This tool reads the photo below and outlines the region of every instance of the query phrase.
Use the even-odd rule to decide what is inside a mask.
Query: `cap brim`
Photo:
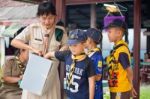
[[[82,41],[74,40],[68,40],[67,43],[69,45],[74,45],[80,43]]]

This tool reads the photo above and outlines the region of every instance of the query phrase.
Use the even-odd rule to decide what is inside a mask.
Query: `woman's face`
[[[84,53],[84,44],[82,43],[77,43],[79,44],[69,45],[69,48],[73,55],[80,55],[83,51]]]
[[[40,20],[40,21],[44,27],[48,29],[52,27],[55,23],[55,20],[56,16],[51,14],[47,14],[49,15],[43,15],[39,16]]]

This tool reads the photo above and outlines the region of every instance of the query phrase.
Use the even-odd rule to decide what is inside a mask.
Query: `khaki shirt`
[[[44,49],[44,40],[43,38],[46,33],[42,27],[41,27],[40,23],[34,23],[36,24],[32,24],[30,25],[26,28],[18,35],[17,35],[15,39],[18,39],[23,41],[24,42],[29,43],[29,45],[36,49],[43,51]],[[56,41],[55,36],[55,30],[54,33],[53,32],[52,36],[49,41],[49,46],[48,51],[57,51],[62,47],[66,45],[67,39],[67,34],[64,28],[59,26],[54,26],[61,29],[62,29],[64,33],[63,34],[62,40],[60,42]]]
[[[4,81],[3,84],[2,88],[1,86],[0,89],[0,99],[21,99],[22,89],[20,89],[18,83],[8,83]],[[6,62],[2,69],[3,70],[2,74],[3,72],[3,77],[9,76],[10,77],[19,77],[20,75],[21,70],[20,69],[17,64],[16,61],[15,57],[13,57],[7,60],[6,61]]]
[[[6,61],[2,69],[3,72],[2,73],[3,77],[9,76],[10,77],[19,77],[21,74],[21,70],[16,62],[16,61],[15,57],[11,57],[10,59],[6,60]],[[8,83],[4,81],[3,80],[3,85],[15,86],[19,88],[18,82],[14,83]]]
[[[2,74],[3,72],[3,77],[8,76],[15,77],[19,77],[20,75],[21,70],[20,69],[17,65],[17,63],[15,61],[15,57],[12,58],[7,60],[6,61],[6,62],[4,66],[3,65],[3,70]]]
[[[42,27],[39,23],[35,23],[37,24],[32,24],[30,25],[26,28],[18,35],[17,35],[15,39],[17,39],[21,40],[26,43],[29,43],[30,46],[36,49],[43,51],[44,49],[44,38],[43,38],[46,33]],[[53,65],[51,70],[53,71],[48,74],[48,79],[46,80],[51,80],[55,82],[53,84],[49,84],[51,89],[44,95],[42,96],[38,96],[29,92],[23,91],[22,99],[60,99],[60,82],[58,72],[58,67],[59,61],[57,60],[53,60]],[[51,51],[49,52],[53,51],[57,51],[65,46],[66,46],[67,38],[67,34],[64,28],[59,26],[55,26],[56,29],[56,27],[62,29],[64,33],[63,34],[62,40],[59,42],[56,40],[55,35],[55,30],[49,38],[49,43],[48,52]],[[47,82],[45,86],[49,86],[47,84]]]

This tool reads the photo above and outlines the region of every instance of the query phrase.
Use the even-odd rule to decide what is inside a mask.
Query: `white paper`
[[[27,67],[24,74],[20,87],[28,91],[38,95],[42,95],[44,91],[45,93],[47,89],[47,87],[45,90],[45,86],[44,88],[47,78],[49,72],[50,72],[52,64],[52,61],[49,60],[44,58],[30,53],[29,55],[29,59],[27,65]]]

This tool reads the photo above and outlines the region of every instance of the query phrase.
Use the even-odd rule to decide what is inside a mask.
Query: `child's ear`
[[[117,34],[119,37],[122,36],[122,31],[119,29],[117,32]]]
[[[123,38],[124,35],[124,32],[122,31],[121,30],[120,34]]]

